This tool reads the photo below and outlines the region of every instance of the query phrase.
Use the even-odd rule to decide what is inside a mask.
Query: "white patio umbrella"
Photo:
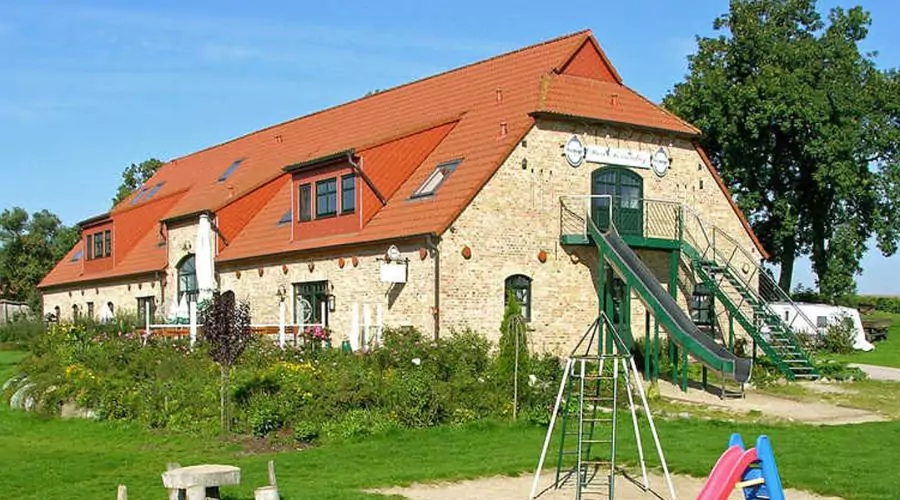
[[[214,258],[211,237],[211,223],[207,214],[201,214],[199,220],[198,228],[195,246],[195,268],[198,291],[197,303],[201,303],[205,300],[211,299],[214,286]]]
[[[175,322],[180,324],[184,324],[188,323],[190,313],[187,298],[187,294],[183,294],[178,304],[175,317]]]
[[[108,323],[114,319],[114,313],[112,309],[110,304],[108,303],[101,308],[99,318],[101,323]]]
[[[171,304],[168,310],[168,314],[166,319],[169,324],[175,324],[177,320],[178,316],[179,308],[179,303],[177,294],[173,299]]]
[[[278,339],[280,348],[284,349],[285,345],[286,335],[285,326],[286,306],[285,301],[281,300],[279,303],[279,320]]]

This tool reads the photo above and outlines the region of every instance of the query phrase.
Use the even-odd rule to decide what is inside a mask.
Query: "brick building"
[[[168,162],[139,190],[107,213],[81,223],[83,238],[41,283],[45,312],[57,311],[63,319],[105,307],[165,315],[172,304],[197,293],[194,244],[201,216],[209,216],[216,285],[250,302],[255,323],[276,323],[282,299],[286,302],[289,323],[325,322],[339,339],[354,337],[363,324],[381,319],[387,325],[414,325],[436,336],[468,326],[496,340],[508,289],[523,303],[536,349],[564,350],[598,316],[598,251],[588,234],[587,223],[612,217],[618,230],[686,311],[697,299],[697,275],[679,249],[687,234],[719,233],[719,250],[731,244],[731,263],[750,276],[765,252],[697,142],[697,130],[627,87],[588,30],[537,44],[282,123]],[[619,313],[636,333],[647,326],[644,301],[624,282],[626,300],[620,300]]]

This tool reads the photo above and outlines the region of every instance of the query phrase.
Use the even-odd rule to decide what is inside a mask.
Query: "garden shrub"
[[[855,329],[852,321],[847,315],[841,315],[837,320],[830,322],[820,339],[820,349],[826,352],[840,354],[844,354],[853,352],[854,348]]]
[[[357,439],[406,427],[425,427],[448,424],[463,425],[488,418],[510,417],[512,409],[511,387],[501,382],[498,355],[489,341],[473,331],[463,330],[437,340],[428,339],[414,328],[385,329],[381,346],[367,352],[345,353],[338,349],[280,348],[262,337],[252,339],[233,367],[226,394],[231,409],[228,425],[236,432],[257,436],[291,436],[296,442],[309,443],[322,439]],[[23,376],[3,389],[6,399],[26,384],[36,400],[34,407],[50,414],[58,413],[64,402],[91,410],[96,419],[131,421],[148,428],[161,428],[212,435],[220,429],[219,386],[221,371],[209,354],[210,345],[201,337],[192,349],[188,342],[142,335],[113,327],[91,330],[97,325],[81,324],[51,324],[46,334],[34,339],[31,355],[20,365]],[[529,356],[528,369],[522,368],[520,407],[523,419],[543,425],[548,421],[561,375],[560,360],[553,355]]]
[[[816,363],[816,367],[822,378],[837,381],[855,381],[867,379],[867,374],[859,368],[855,367],[850,367],[847,363],[833,360],[825,360]]]
[[[0,325],[0,343],[27,343],[32,341],[46,332],[46,326],[42,321],[33,319],[23,319]]]

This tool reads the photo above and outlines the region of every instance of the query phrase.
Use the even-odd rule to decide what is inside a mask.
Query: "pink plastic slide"
[[[697,500],[727,500],[737,483],[741,480],[746,469],[754,462],[758,460],[756,449],[752,448],[743,452],[739,446],[730,446],[723,454],[717,462],[709,476],[703,488],[697,497]]]

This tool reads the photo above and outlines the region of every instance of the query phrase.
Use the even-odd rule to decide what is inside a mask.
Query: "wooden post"
[[[269,485],[277,488],[277,483],[274,460],[268,460],[268,477]]]
[[[660,331],[658,320],[654,317],[654,329],[653,354],[652,379],[655,381],[659,379],[660,371],[660,356],[661,352]]]
[[[734,353],[734,327],[733,314],[729,312],[728,316],[729,334],[729,351]]]
[[[647,381],[651,380],[651,355],[652,347],[650,333],[650,317],[649,309],[645,309],[645,337],[644,360],[644,377]]]
[[[118,485],[117,494],[117,500],[127,500],[127,489],[125,485]]]

